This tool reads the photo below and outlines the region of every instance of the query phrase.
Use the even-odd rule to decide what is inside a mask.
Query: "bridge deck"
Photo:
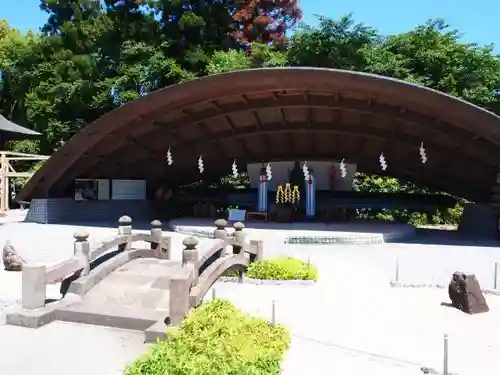
[[[149,258],[139,258],[130,261],[112,272],[85,294],[80,302],[58,309],[57,314],[59,320],[96,325],[145,331],[146,342],[154,342],[158,338],[163,338],[166,330],[165,320],[169,315],[170,292],[169,294],[170,278],[176,274],[180,267],[180,262]]]
[[[114,271],[108,276],[94,287],[89,292],[84,298],[84,303],[97,305],[116,306],[145,310],[159,310],[164,311],[168,316],[169,295],[167,275],[171,275],[175,263],[157,259],[135,259]]]

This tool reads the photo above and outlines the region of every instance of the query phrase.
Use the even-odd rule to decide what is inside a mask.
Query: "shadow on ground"
[[[286,223],[276,223],[268,222],[252,221],[244,223],[248,229],[284,230],[289,231],[297,230],[304,231],[332,231],[358,233],[381,233],[387,231],[391,231],[391,227],[396,228],[405,228],[407,224],[378,221],[355,221],[344,223],[312,223],[308,222]],[[392,243],[455,246],[494,247],[500,247],[500,238],[486,238],[478,236],[464,235],[454,230],[450,230],[427,228],[417,228],[415,235],[392,241],[387,241]],[[163,224],[163,231],[168,232],[176,232],[171,229],[170,225],[181,226],[185,225],[189,226],[212,227],[214,220],[208,219],[179,219],[169,223],[169,221],[160,219]],[[118,228],[118,221],[111,222],[78,222],[64,223],[58,224],[64,226],[81,226],[89,229],[96,228]],[[134,230],[145,231],[149,230],[151,227],[150,221],[142,220],[133,221],[132,226]]]
[[[418,228],[414,236],[390,242],[404,244],[442,245],[445,246],[463,246],[486,247],[500,247],[500,239],[491,238],[487,239],[476,236],[464,235],[455,230],[448,230],[425,228]]]
[[[62,296],[65,296],[68,291],[70,286],[72,282],[76,280],[80,277],[82,270],[79,270],[69,277],[63,280],[60,287],[60,292]],[[92,270],[123,251],[119,250],[115,250],[107,253],[95,260],[90,263],[90,270]]]

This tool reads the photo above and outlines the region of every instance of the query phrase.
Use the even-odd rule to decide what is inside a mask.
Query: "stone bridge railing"
[[[76,300],[80,300],[90,290],[108,275],[127,263],[139,258],[151,258],[166,260],[165,274],[161,276],[166,282],[162,288],[169,292],[169,317],[172,324],[180,323],[192,307],[198,306],[213,283],[229,269],[247,267],[250,262],[263,258],[263,241],[247,241],[244,224],[238,222],[233,225],[234,233],[230,235],[226,230],[227,222],[223,220],[217,220],[213,244],[201,253],[197,247],[199,240],[195,237],[188,237],[183,240],[182,260],[171,260],[171,238],[163,235],[160,221],[152,221],[150,233],[132,233],[132,220],[125,215],[119,219],[118,234],[111,239],[92,246],[89,241],[89,233],[85,231],[77,231],[74,235],[74,255],[68,260],[52,266],[27,264],[22,269],[22,306],[24,310],[29,310],[26,316],[20,313],[6,320],[16,325],[26,325],[26,321],[20,322],[27,316],[31,316],[29,311],[46,307],[46,314],[41,316],[27,326],[39,326],[55,319],[65,319],[66,313],[64,309]],[[62,282],[61,289],[66,298],[60,303],[46,304],[46,286]],[[154,326],[158,334],[163,334],[165,329],[163,320]],[[133,244],[140,241],[149,243],[149,248],[136,248]],[[63,292],[64,284],[68,288]],[[57,314],[50,315],[52,310]]]
[[[263,257],[263,242],[255,240],[247,241],[246,234],[243,230],[245,227],[243,223],[237,222],[233,224],[234,231],[231,235],[226,231],[227,221],[220,219],[215,222],[216,228],[214,232],[215,243],[211,248],[205,251],[201,257],[196,247],[199,240],[195,237],[188,237],[183,242],[186,248],[183,251],[183,264],[191,266],[193,270],[193,277],[191,283],[189,295],[189,307],[195,307],[199,305],[203,297],[213,284],[220,277],[229,269],[247,267],[249,263],[259,260]]]
[[[45,306],[46,298],[46,285],[59,283],[72,275],[75,279],[88,275],[93,262],[97,263],[105,257],[111,257],[116,254],[134,249],[133,244],[137,242],[148,242],[155,258],[170,259],[171,251],[171,237],[164,237],[162,233],[162,223],[156,220],[151,223],[150,233],[132,233],[132,219],[126,215],[119,219],[118,234],[112,238],[92,246],[89,241],[89,233],[84,230],[75,232],[74,254],[70,259],[57,264],[48,266],[33,264],[25,264],[22,270],[22,307],[26,309],[35,309]],[[110,251],[116,248],[115,252]]]

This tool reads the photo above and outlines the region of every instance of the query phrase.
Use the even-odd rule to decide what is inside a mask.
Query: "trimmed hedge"
[[[202,304],[199,308],[192,310],[181,326],[168,332],[169,339],[165,341],[159,341],[151,347],[148,353],[138,359],[125,369],[125,375],[280,375],[280,365],[290,341],[290,337],[288,331],[280,325],[273,326],[264,320],[245,315],[229,302],[224,300],[216,299]]]
[[[318,276],[318,272],[317,268],[309,262],[305,262],[299,259],[290,257],[282,257],[262,260],[250,264],[247,270],[246,275],[248,278],[270,280],[317,280]]]

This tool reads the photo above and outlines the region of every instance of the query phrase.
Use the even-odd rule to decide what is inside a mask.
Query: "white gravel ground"
[[[443,334],[448,333],[450,342],[449,367],[453,373],[464,375],[484,374],[489,375],[497,374],[500,349],[500,298],[490,296],[486,297],[492,312],[486,314],[470,316],[440,304],[448,299],[445,291],[441,290],[375,288],[349,285],[340,280],[335,286],[318,284],[310,287],[292,287],[220,283],[215,286],[217,296],[229,299],[246,312],[271,320],[272,300],[275,300],[276,321],[290,327],[292,334],[292,344],[284,365],[284,375],[301,375],[305,373],[324,374],[389,374],[399,375],[419,373],[422,366],[441,370],[443,359]]]
[[[124,366],[132,361],[146,350],[146,345],[142,343],[144,335],[142,332],[124,330],[63,322],[54,322],[37,330],[11,326],[0,326],[0,345],[2,352],[0,359],[1,374],[32,375],[40,374],[105,375],[116,375],[123,374]]]
[[[399,281],[407,283],[447,283],[451,273],[456,270],[476,273],[483,287],[492,287],[494,262],[500,260],[500,249],[493,247],[467,246],[445,246],[441,244],[393,244],[362,246],[323,246],[285,245],[271,235],[265,240],[265,254],[269,257],[286,254],[310,260],[320,268],[320,280],[315,286],[275,286],[220,283],[215,285],[217,296],[229,298],[244,310],[271,319],[271,300],[276,300],[276,319],[289,327],[292,333],[292,344],[284,364],[283,375],[326,374],[412,375],[421,373],[420,366],[442,370],[442,336],[448,332],[450,339],[450,372],[461,375],[497,375],[500,364],[500,297],[487,296],[491,311],[486,314],[470,316],[440,304],[449,300],[444,289],[390,289],[387,281],[395,277],[396,263],[399,258]],[[141,333],[57,322],[37,330],[0,325],[0,368],[7,374],[32,375],[41,371],[54,374],[71,373],[75,375],[94,373],[102,375],[120,374],[125,365],[146,349]],[[76,227],[19,223],[0,226],[0,246],[9,238],[27,261],[59,262],[72,256],[72,235]],[[13,307],[20,294],[20,273],[7,273],[2,270],[0,274],[0,310]],[[97,240],[111,236],[117,229],[91,228],[91,238]],[[174,234],[174,257],[180,256],[182,236]],[[201,246],[208,246],[211,240],[204,240]],[[56,288],[49,293],[58,294]]]

